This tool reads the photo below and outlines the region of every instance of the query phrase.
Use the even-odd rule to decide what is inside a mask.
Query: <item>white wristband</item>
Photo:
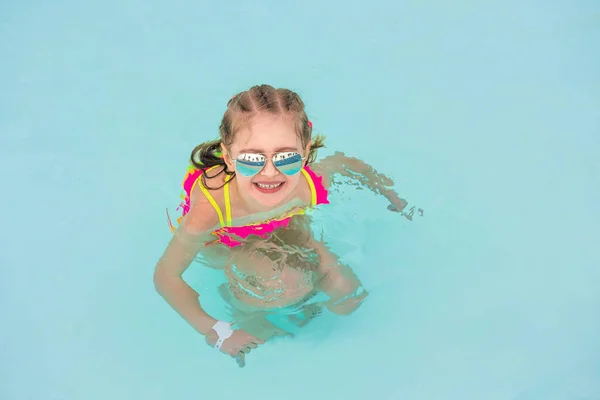
[[[217,334],[218,339],[214,347],[215,349],[220,350],[222,345],[225,340],[232,336],[233,332],[234,332],[230,324],[224,321],[217,321],[212,328]]]

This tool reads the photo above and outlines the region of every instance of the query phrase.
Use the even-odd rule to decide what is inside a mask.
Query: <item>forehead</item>
[[[272,152],[282,150],[301,150],[301,141],[294,128],[294,124],[292,118],[284,116],[259,114],[251,119],[248,124],[241,129],[236,133],[231,147],[233,152],[250,150],[262,152]]]

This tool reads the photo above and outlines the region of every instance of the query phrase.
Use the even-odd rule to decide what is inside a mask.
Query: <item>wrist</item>
[[[221,347],[225,340],[229,338],[233,335],[234,331],[231,326],[231,324],[224,321],[219,320],[213,325],[212,330],[214,332],[214,336],[211,335],[211,339],[215,339],[216,335],[215,349],[220,350]]]
[[[217,342],[218,338],[218,337],[217,333],[213,330],[212,330],[205,335],[204,335],[207,341],[213,346]]]
[[[204,319],[196,326],[196,330],[201,334],[205,336],[216,334],[212,327],[219,321],[216,319],[211,317],[207,317],[209,318]]]

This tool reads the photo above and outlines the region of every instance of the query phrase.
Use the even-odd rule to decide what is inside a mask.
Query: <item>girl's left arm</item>
[[[319,272],[322,277],[319,284],[320,289],[329,296],[329,300],[323,304],[329,311],[339,315],[348,315],[357,309],[368,295],[368,293],[363,287],[360,281],[351,268],[341,263],[338,256],[335,254],[322,242],[312,239],[311,244],[319,256],[320,261],[319,266]]]
[[[338,174],[355,180],[375,193],[383,196],[392,204],[388,207],[391,211],[402,212],[407,205],[407,201],[399,197],[393,188],[394,184],[393,180],[387,176],[378,172],[371,166],[359,159],[347,156],[341,152],[337,152],[332,155],[324,158],[315,164],[311,164],[311,168],[326,178],[326,184],[330,185],[333,175]]]

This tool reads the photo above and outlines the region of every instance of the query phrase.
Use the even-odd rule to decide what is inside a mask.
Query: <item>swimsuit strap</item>
[[[201,177],[198,177],[197,182],[199,187],[205,196],[209,201],[217,213],[219,221],[221,227],[225,226],[223,215],[221,210],[219,206],[207,188],[203,185]],[[226,201],[226,205],[228,213],[228,217],[230,220],[230,213],[229,206],[228,202],[229,198],[228,188],[227,187]],[[203,172],[205,173],[211,170],[213,168],[209,168],[209,169]],[[226,185],[228,186],[228,181]]]
[[[231,179],[227,179],[227,177],[225,177],[226,181],[224,187],[224,198],[226,213],[226,226],[232,226],[231,204],[230,199],[229,182],[230,184]]]
[[[317,203],[317,196],[314,182],[312,178],[308,172],[306,171],[306,167],[301,170],[301,171],[308,183],[311,191],[311,207],[314,207]]]
[[[313,171],[312,171],[307,164],[302,170],[302,172],[306,178],[309,184],[311,191],[311,206],[315,207],[314,206],[322,204],[329,204],[328,195],[328,190],[324,187],[323,182],[323,177],[318,175]]]

